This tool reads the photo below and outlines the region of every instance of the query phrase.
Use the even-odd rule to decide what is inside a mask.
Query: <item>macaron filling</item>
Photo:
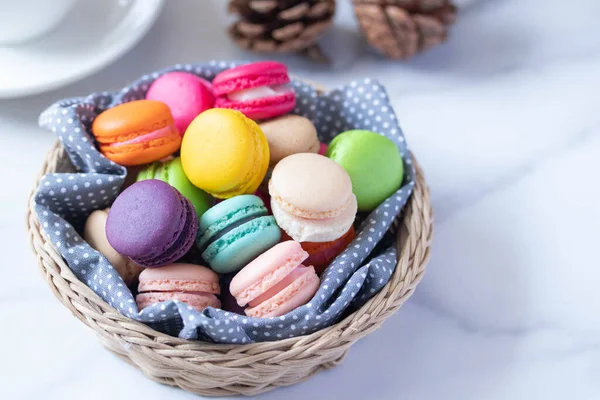
[[[300,251],[293,255],[279,266],[248,286],[238,293],[233,293],[239,305],[244,306],[247,304],[257,304],[272,296],[285,287],[293,281],[288,279],[299,267],[304,267],[301,263],[308,257],[308,253],[304,251]],[[278,285],[278,290],[265,297],[268,292]],[[263,298],[257,302],[258,298]]]
[[[208,238],[208,240],[202,242],[203,246],[207,247],[216,241],[220,239],[232,231],[245,224],[257,218],[262,215],[249,215],[227,225],[222,229]],[[264,214],[266,216],[266,208]]]
[[[253,307],[250,307],[245,310],[246,315],[257,318],[268,318],[283,315],[304,304],[310,300],[318,290],[319,284],[319,279],[315,272],[313,267],[306,267],[302,272],[302,274],[294,280],[287,286],[270,298]]]
[[[294,268],[291,272],[278,282],[263,292],[263,293],[256,297],[247,304],[251,307],[255,307],[265,301],[273,297],[290,285],[297,279],[301,277],[305,273],[308,271],[309,267],[301,264]]]
[[[174,291],[198,294],[199,293],[209,293],[220,294],[220,287],[218,282],[213,282],[202,280],[167,279],[154,279],[152,280],[140,280],[138,287],[139,293],[152,292],[170,292]],[[177,290],[172,289],[177,287]]]
[[[211,243],[202,254],[203,258],[210,263],[217,255],[221,251],[228,246],[245,236],[253,234],[258,231],[265,229],[272,226],[277,226],[274,217],[270,216],[261,216],[263,217],[254,218],[247,222],[232,229],[219,239]]]
[[[276,202],[279,208],[290,214],[301,218],[318,220],[335,218],[344,214],[348,209],[352,209],[354,196],[350,196],[346,202],[341,207],[320,212],[312,212],[306,211],[294,206],[292,203],[288,202],[275,191],[270,188],[270,193],[272,201]]]
[[[244,102],[262,99],[271,97],[276,96],[289,94],[294,92],[292,87],[288,84],[284,84],[282,85],[269,85],[244,89],[232,92],[227,94],[228,100],[236,102]]]
[[[249,206],[238,209],[233,212],[222,217],[207,227],[201,227],[202,232],[197,239],[197,244],[201,249],[205,248],[231,231],[236,228],[259,217],[267,215],[267,210],[265,206],[253,204]]]
[[[113,143],[106,145],[112,147],[120,147],[129,145],[145,143],[167,137],[171,135],[175,132],[178,132],[174,124],[170,124],[168,125],[146,134],[140,135],[128,140]]]
[[[316,219],[300,217],[283,208],[276,198],[272,197],[271,202],[271,208],[274,216],[278,224],[290,237],[299,242],[327,242],[335,240],[341,237],[349,230],[353,223],[357,212],[357,205],[355,196],[353,194],[350,199],[350,204],[343,210],[341,214],[335,217]]]
[[[208,307],[221,308],[221,301],[213,293],[199,292],[182,292],[178,291],[164,292],[159,292],[153,291],[140,293],[136,297],[136,303],[141,310],[154,304],[171,300],[179,300],[200,311]]]
[[[289,83],[290,81],[287,67],[283,63],[266,61],[243,65],[226,70],[218,74],[212,82],[214,91],[217,96],[221,96],[242,89],[253,88],[270,85],[279,85]]]

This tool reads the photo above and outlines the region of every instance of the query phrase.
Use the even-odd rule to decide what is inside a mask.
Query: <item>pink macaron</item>
[[[184,302],[200,311],[208,307],[221,308],[221,301],[215,296],[220,294],[219,278],[217,274],[209,268],[198,265],[190,264],[176,263],[161,267],[145,269],[139,276],[138,294],[136,300],[140,310],[156,303],[171,300],[178,300]]]
[[[282,63],[270,61],[265,61],[244,65],[226,70],[218,74],[212,82],[214,91],[217,96],[216,107],[233,109],[241,112],[251,119],[262,120],[285,114],[293,110],[296,104],[296,97],[293,88],[289,85],[290,81],[287,67]]]
[[[320,281],[312,266],[305,266],[301,263],[309,256],[298,242],[292,240],[279,243],[258,257],[242,269],[232,280],[230,284],[230,291],[240,306],[249,306],[245,311],[246,315],[258,318],[265,318],[281,316],[306,303],[312,298],[318,289]]]
[[[320,142],[320,144],[318,154],[325,156],[326,152],[327,152],[328,146],[326,143]]]
[[[215,101],[211,83],[193,74],[185,72],[169,72],[157,78],[147,91],[145,99],[161,101],[169,106],[177,128],[182,137],[193,119],[201,113],[206,110],[214,107]]]

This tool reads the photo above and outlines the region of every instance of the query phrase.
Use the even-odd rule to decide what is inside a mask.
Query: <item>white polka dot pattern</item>
[[[58,173],[45,175],[35,195],[35,208],[46,236],[56,247],[76,276],[102,298],[126,316],[143,322],[160,331],[183,338],[235,344],[277,340],[311,333],[332,324],[362,305],[387,283],[396,265],[396,250],[389,232],[391,225],[412,192],[414,172],[403,135],[382,85],[368,77],[319,96],[314,88],[300,81],[292,82],[297,95],[297,106],[294,112],[309,118],[315,123],[321,140],[328,143],[337,133],[351,129],[369,129],[386,136],[395,142],[404,158],[406,174],[404,185],[370,214],[357,216],[357,237],[333,262],[323,274],[319,290],[311,301],[286,315],[276,318],[256,319],[213,308],[200,312],[179,301],[174,300],[153,305],[139,312],[132,293],[106,259],[86,243],[79,235],[86,217],[91,211],[109,206],[117,196],[126,176],[126,169],[105,158],[95,148],[91,125],[95,117],[104,110],[121,103],[143,98],[150,84],[161,75],[174,70],[190,72],[210,80],[221,70],[244,63],[213,61],[205,64],[181,65],[145,75],[117,93],[96,93],[86,97],[66,99],[55,104],[42,113],[39,120],[41,126],[54,132],[65,147],[78,173]]]

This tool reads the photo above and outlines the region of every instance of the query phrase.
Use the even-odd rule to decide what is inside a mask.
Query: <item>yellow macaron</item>
[[[185,132],[181,147],[181,160],[184,171],[189,180],[196,186],[218,198],[229,198],[237,195],[254,193],[262,181],[267,171],[270,157],[267,139],[258,125],[238,111],[227,109],[211,109],[202,113],[194,119]]]

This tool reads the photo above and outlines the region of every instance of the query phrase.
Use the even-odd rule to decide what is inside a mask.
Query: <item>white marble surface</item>
[[[265,395],[265,399],[345,398],[394,399],[547,399],[600,399],[600,266],[597,251],[600,234],[600,27],[600,1],[580,0],[570,3],[557,0],[473,0],[466,2],[449,44],[406,63],[387,62],[367,51],[357,35],[349,3],[341,1],[336,28],[324,40],[337,61],[329,68],[286,57],[295,74],[333,85],[366,75],[376,77],[386,84],[411,147],[425,168],[436,211],[436,230],[432,259],[427,274],[414,297],[376,333],[354,346],[345,364],[301,384]],[[102,89],[114,89],[149,70],[180,62],[248,58],[220,34],[227,21],[222,1],[170,1],[152,31],[133,51],[97,75],[63,89],[35,97],[0,102],[0,150],[4,174],[1,198],[0,240],[3,257],[0,285],[0,355],[0,399],[93,399],[192,399],[192,395],[154,383],[103,349],[94,334],[57,302],[40,276],[27,242],[23,216],[28,192],[43,157],[55,138],[35,126],[38,112],[55,99]]]

